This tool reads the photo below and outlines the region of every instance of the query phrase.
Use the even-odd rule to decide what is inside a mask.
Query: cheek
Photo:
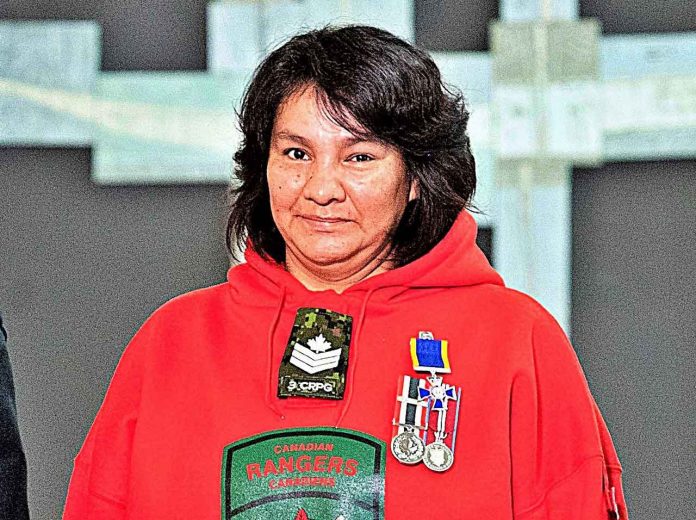
[[[373,240],[380,241],[395,228],[404,212],[405,206],[405,201],[400,192],[398,186],[372,186],[367,187],[359,193],[355,192],[354,205],[361,219],[361,228],[365,234],[371,236]]]
[[[371,220],[378,222],[382,222],[383,226],[390,227],[396,219],[397,222],[403,213],[406,205],[408,193],[408,188],[401,176],[395,177],[392,175],[383,173],[376,182],[366,183],[358,185],[354,187],[354,192],[362,207],[363,213],[370,215]]]
[[[290,168],[286,168],[275,166],[270,163],[267,173],[267,178],[272,209],[275,212],[279,210],[287,209],[292,206],[297,199],[302,190],[302,176],[299,172]]]

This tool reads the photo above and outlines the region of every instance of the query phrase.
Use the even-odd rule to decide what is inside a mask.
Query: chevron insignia
[[[308,341],[309,349],[298,342],[294,346],[290,360],[291,364],[310,374],[315,374],[319,372],[337,367],[339,363],[342,350],[341,348],[331,349],[331,345],[320,333],[318,336]]]

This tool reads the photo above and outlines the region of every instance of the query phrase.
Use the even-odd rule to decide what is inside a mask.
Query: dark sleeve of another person
[[[6,346],[7,335],[2,323],[2,319],[0,315],[0,519],[15,520],[25,520],[29,518],[27,500],[26,475],[26,463],[20,440],[17,419],[13,381],[9,358]]]

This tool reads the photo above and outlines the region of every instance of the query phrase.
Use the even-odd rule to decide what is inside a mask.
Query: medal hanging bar
[[[421,331],[417,338],[411,338],[410,345],[411,356],[414,370],[418,372],[428,372],[432,375],[440,373],[446,374],[451,373],[450,365],[448,357],[448,344],[447,340],[435,340],[431,332],[425,331]]]

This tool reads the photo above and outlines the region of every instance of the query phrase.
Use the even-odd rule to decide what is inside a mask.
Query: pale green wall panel
[[[383,28],[411,41],[414,39],[414,11],[413,0],[277,0],[264,3],[266,40],[267,47],[274,48],[284,40],[302,30],[316,28],[329,24],[364,24]]]
[[[98,24],[87,21],[12,21],[0,21],[0,74],[3,78],[26,82],[36,86],[55,87],[77,91],[88,91],[93,87],[96,73],[99,67],[101,51],[101,32]]]
[[[537,88],[524,86],[501,86],[494,89],[493,96],[492,116],[494,127],[492,134],[493,147],[499,157],[506,158],[532,157],[539,154],[543,143],[540,128],[543,122],[539,111],[537,99],[540,95]]]
[[[696,156],[696,32],[670,34],[614,35],[602,38],[600,46],[600,67],[602,79],[601,102],[603,117],[603,158],[608,161],[641,160],[676,158],[688,158]]]
[[[413,0],[344,0],[340,3],[347,5],[344,9],[348,10],[347,17],[349,22],[376,26],[391,32],[411,42],[415,42],[415,8]],[[317,4],[321,3],[321,0],[310,0]]]
[[[92,141],[91,126],[87,120],[78,114],[84,114],[87,108],[85,100],[93,90],[100,61],[100,28],[95,22],[0,22],[0,145],[15,145],[88,146]]]
[[[473,105],[490,103],[492,80],[492,61],[489,53],[479,52],[430,52],[439,69],[443,79],[447,83],[453,85],[461,90],[469,104]]]
[[[602,104],[597,102],[601,97],[601,88],[596,82],[576,82],[550,85],[544,93],[545,114],[547,129],[546,133],[547,153],[551,156],[570,160],[576,164],[597,164],[601,162],[603,151],[603,121]]]
[[[531,271],[533,279],[531,294],[558,320],[565,330],[570,330],[571,292],[571,245],[572,237],[571,214],[571,195],[570,168],[562,168],[553,174],[554,182],[539,184],[532,190],[530,203],[534,261]]]
[[[493,237],[496,269],[500,272],[508,286],[531,295],[550,311],[567,332],[570,324],[570,273],[571,237],[569,168],[562,161],[524,160],[502,161],[496,165],[496,176],[493,218],[495,225]]]
[[[528,260],[528,247],[532,242],[530,235],[530,226],[524,210],[525,204],[523,191],[519,187],[509,184],[495,183],[496,196],[494,210],[494,219],[496,224],[493,234],[493,249],[495,256],[495,267],[503,278],[507,286],[521,290],[527,290],[530,286],[530,268]]]
[[[472,140],[472,148],[475,159],[476,167],[476,189],[473,202],[476,209],[481,214],[475,215],[478,223],[490,227],[494,227],[497,223],[497,216],[495,203],[496,193],[494,170],[495,166],[495,157],[492,150],[477,146],[476,142]]]
[[[645,77],[679,75],[696,75],[696,32],[687,32],[683,33],[661,34],[621,35],[604,36],[600,41],[600,65],[601,75],[604,80],[611,80],[621,78],[635,79]]]
[[[330,22],[338,5],[338,0],[327,0],[314,7],[309,0],[273,0],[262,3],[264,43],[265,50],[269,50],[277,48],[289,38],[300,31],[315,28]]]
[[[414,37],[414,0],[271,0],[265,1],[237,0],[209,2],[207,11],[208,19],[207,52],[209,70],[215,72],[253,69],[266,52],[276,48],[289,38],[299,32],[332,24],[365,24],[380,27],[412,41]]]
[[[686,158],[696,156],[696,75],[688,76],[662,76],[640,77],[636,79],[615,79],[604,82],[601,102],[603,119],[604,159],[610,161],[633,160],[646,160],[662,158]]]
[[[604,140],[604,156],[607,161],[644,161],[664,159],[686,159],[696,157],[696,125],[691,127],[666,130],[631,131],[618,134],[606,134]]]
[[[579,14],[579,0],[501,0],[500,5],[500,15],[502,20],[509,21],[528,21],[546,18],[551,19],[561,19],[570,20],[578,18]]]
[[[238,143],[239,135],[235,126],[234,107],[238,104],[245,79],[242,74],[174,73],[109,73],[100,75],[95,102],[96,145],[93,156],[94,180],[101,183],[229,182],[231,178],[232,157]]]
[[[207,64],[209,72],[237,71],[252,70],[258,63],[262,55],[263,47],[263,39],[260,4],[256,2],[240,2],[216,1],[208,3],[207,10]]]

